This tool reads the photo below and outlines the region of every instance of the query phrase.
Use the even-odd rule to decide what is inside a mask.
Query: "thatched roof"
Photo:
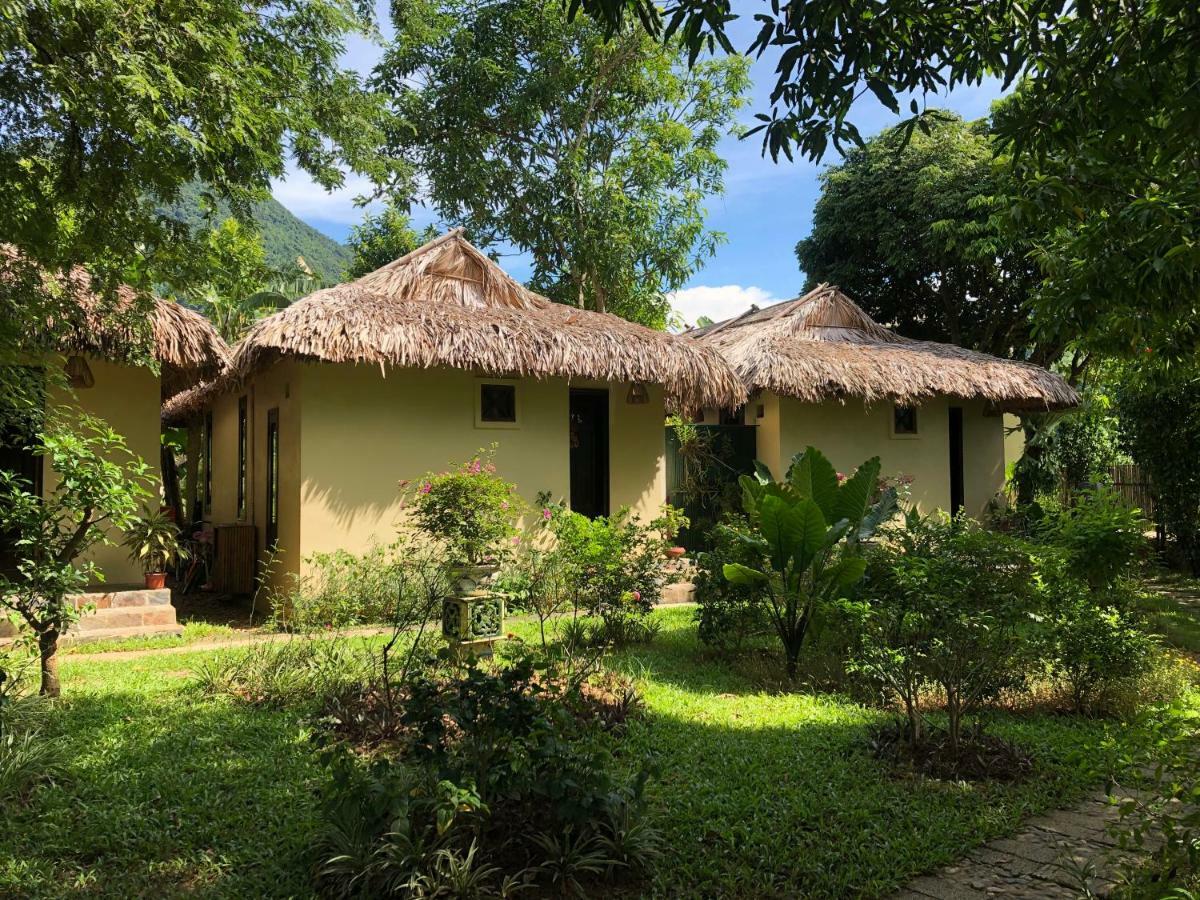
[[[481,371],[493,375],[556,377],[662,384],[671,402],[683,407],[738,405],[746,397],[742,384],[727,363],[711,348],[615,317],[558,304],[523,287],[455,230],[355,281],[320,290],[257,323],[235,349],[229,378],[242,378],[283,356],[312,360],[417,368],[446,367]]]
[[[836,287],[824,284],[798,299],[750,311],[738,317],[687,332],[687,336],[719,350],[734,367],[750,391],[763,389],[809,402],[847,397],[915,404],[937,395],[986,399],[1003,408],[1061,409],[1078,405],[1079,397],[1062,377],[1032,364],[1001,359],[953,345],[908,339],[881,326]]]
[[[44,333],[28,335],[29,349],[43,349],[66,353],[85,353],[119,362],[136,362],[139,348],[145,347],[160,364],[163,396],[167,398],[205,379],[213,379],[227,368],[230,350],[206,317],[173,301],[153,296],[147,322],[140,317],[144,296],[128,285],[119,285],[113,297],[104,297],[94,289],[90,275],[80,266],[67,275],[54,277],[54,291],[47,290],[48,321]],[[0,246],[0,281],[37,278],[45,284],[50,277],[23,264],[19,252],[8,246]]]

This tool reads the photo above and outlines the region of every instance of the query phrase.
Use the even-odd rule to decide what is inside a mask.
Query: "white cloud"
[[[371,186],[368,179],[352,174],[347,176],[342,187],[330,192],[312,180],[308,175],[293,164],[289,164],[284,179],[272,182],[272,193],[279,202],[295,215],[305,220],[314,219],[346,225],[358,224],[362,219],[366,210],[377,210],[381,204],[377,200],[364,208],[355,205],[356,198],[371,195]]]
[[[672,309],[689,325],[693,325],[700,316],[706,316],[717,322],[745,312],[752,305],[763,307],[778,302],[782,298],[776,298],[767,291],[755,286],[725,285],[721,286],[698,286],[679,290],[670,295]]]

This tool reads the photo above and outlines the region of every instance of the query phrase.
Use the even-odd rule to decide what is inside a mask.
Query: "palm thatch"
[[[143,294],[125,284],[108,293],[96,289],[88,272],[79,266],[66,275],[50,276],[25,263],[19,251],[9,246],[0,246],[0,284],[14,285],[20,282],[33,290],[44,307],[45,329],[26,335],[26,349],[91,354],[116,362],[136,363],[144,359],[147,351],[161,366],[163,397],[168,397],[222,373],[230,360],[229,348],[206,317],[175,302]]]
[[[807,402],[856,397],[869,403],[880,399],[912,405],[937,395],[985,399],[1004,409],[1062,409],[1078,405],[1079,397],[1062,377],[1035,365],[1002,359],[952,345],[908,339],[881,326],[836,287],[824,284],[798,299],[747,312],[741,316],[686,333],[691,338],[720,350],[751,391],[763,389]]]
[[[462,237],[457,229],[359,279],[316,292],[258,323],[235,349],[229,379],[244,378],[282,356],[332,362],[420,368],[443,367],[481,371],[493,375],[576,378],[661,384],[671,402],[683,408],[743,403],[746,393],[734,372],[714,349],[608,315],[564,306],[528,290]]]

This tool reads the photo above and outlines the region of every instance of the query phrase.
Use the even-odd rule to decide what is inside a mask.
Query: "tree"
[[[181,293],[181,298],[207,316],[224,339],[231,344],[239,340],[258,319],[287,303],[287,299],[274,288],[282,276],[267,265],[262,240],[255,230],[233,218],[227,218],[217,227],[209,230],[202,237],[198,256],[193,258],[205,274],[202,282],[193,283]]]
[[[65,410],[49,423],[31,449],[47,459],[56,481],[52,490],[42,498],[35,493],[32,484],[14,473],[0,469],[0,531],[10,537],[17,558],[0,567],[0,605],[20,616],[30,628],[39,652],[42,694],[53,697],[60,694],[57,666],[58,639],[79,613],[70,597],[101,575],[91,561],[80,561],[95,545],[108,542],[106,527],[120,528],[136,519],[139,500],[150,495],[143,485],[148,481],[148,465],[128,450],[123,439],[101,421],[78,410]]]
[[[871,458],[842,482],[828,459],[812,446],[794,458],[784,482],[776,483],[761,464],[756,478],[742,475],[744,506],[754,532],[749,541],[758,558],[766,563],[761,569],[737,562],[723,565],[723,574],[731,584],[760,587],[766,596],[771,619],[783,648],[787,675],[794,679],[808,628],[821,606],[834,602],[863,577],[867,561],[857,552],[859,542],[870,538],[878,526],[896,511],[896,492],[891,488],[878,497],[880,458]]]
[[[380,213],[366,215],[362,223],[352,229],[348,242],[353,254],[353,261],[343,274],[346,279],[354,279],[373,271],[407,254],[438,236],[435,227],[431,225],[419,234],[412,229],[409,216],[392,201]]]
[[[968,123],[946,112],[927,134],[918,132],[906,141],[903,132],[888,129],[847,154],[843,163],[821,174],[822,191],[815,207],[811,234],[795,245],[798,259],[807,276],[806,291],[825,281],[839,285],[874,317],[910,337],[960,344],[1004,357],[1025,356],[1030,343],[1031,322],[1025,303],[1039,281],[1026,244],[1014,237],[997,211],[1008,183],[993,161],[993,149],[985,122]]]
[[[403,0],[392,6],[398,37],[376,72],[376,84],[392,95],[402,127],[392,131],[389,148],[427,176],[429,199],[443,221],[464,226],[482,244],[506,243],[532,256],[531,287],[562,303],[602,311],[661,327],[670,309],[664,293],[681,286],[722,238],[705,228],[704,197],[721,191],[726,164],[716,152],[717,141],[730,130],[748,84],[747,62],[739,56],[683,68],[676,44],[662,48],[639,31],[623,29],[610,40],[584,18],[570,23],[562,10],[531,0],[478,4],[468,0]]]
[[[831,145],[840,150],[863,143],[851,113],[853,103],[868,91],[895,113],[911,94],[904,131],[928,126],[932,114],[921,101],[930,94],[996,77],[1021,89],[996,122],[996,132],[1018,181],[1016,216],[1040,236],[1037,257],[1048,282],[1038,297],[1039,327],[1053,333],[1087,337],[1093,344],[1129,355],[1150,343],[1160,352],[1189,353],[1200,341],[1200,216],[1200,144],[1194,138],[1200,103],[1193,73],[1200,6],[1186,0],[1088,0],[981,0],[967,5],[954,0],[825,0],[763,3],[755,15],[760,27],[748,52],[778,56],[777,79],[768,110],[757,114],[765,152],[821,158]],[[651,0],[569,0],[570,10],[583,10],[614,35],[632,18],[651,34],[683,40],[693,60],[704,50],[734,50],[726,32],[735,18],[729,0],[674,0],[662,17]]]

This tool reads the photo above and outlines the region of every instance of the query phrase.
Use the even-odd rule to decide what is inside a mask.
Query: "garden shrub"
[[[1112,587],[1123,575],[1127,574],[1144,550],[1146,523],[1137,510],[1130,508],[1112,489],[1098,488],[1083,491],[1078,494],[1074,505],[1061,507],[1057,512],[1044,518],[1036,534],[1040,539],[1062,550],[1071,574],[1087,583],[1094,591]]]
[[[217,655],[201,664],[198,670],[197,683],[202,692],[211,695],[228,695],[246,703],[271,707],[318,704],[367,678],[373,670],[374,656],[359,647],[353,647],[342,641],[308,637],[297,637],[286,641],[258,643],[242,650]]]
[[[562,508],[546,508],[549,526],[554,536],[568,590],[575,607],[602,619],[603,625],[597,637],[619,644],[645,640],[654,636],[645,619],[660,598],[665,576],[663,567],[666,544],[657,520],[647,527],[625,507],[612,516],[592,519]]]
[[[1034,562],[1028,545],[1012,536],[986,530],[970,518],[909,518],[904,531],[872,552],[858,602],[847,607],[860,615],[860,641],[849,663],[851,670],[867,677],[887,696],[899,702],[905,710],[910,744],[918,748],[930,738],[922,699],[929,685],[940,689],[947,719],[946,738],[951,759],[960,755],[966,720],[1003,690],[1019,686],[1035,664],[1028,638],[1042,599],[1034,581]]]
[[[724,565],[734,563],[760,569],[764,562],[748,540],[748,522],[741,516],[727,515],[708,533],[707,545],[709,549],[696,554],[696,570],[693,580],[699,639],[708,645],[724,652],[734,652],[741,649],[746,639],[769,630],[770,626],[766,604],[766,592],[760,585],[731,583],[724,575]]]
[[[345,741],[330,745],[324,756],[333,777],[322,793],[323,833],[317,848],[319,885],[326,893],[341,896],[458,894],[455,885],[471,878],[475,896],[504,896],[529,886],[566,894],[639,874],[659,853],[660,835],[645,816],[643,790],[651,769],[644,763],[629,777],[600,718],[586,713],[587,695],[567,688],[545,666],[526,656],[509,667],[489,672],[472,663],[448,677],[420,675],[407,683],[392,740],[360,756]]]
[[[384,623],[390,621],[404,577],[403,571],[406,548],[404,542],[396,541],[386,545],[375,543],[363,554],[355,554],[342,550],[311,555],[304,560],[312,572],[300,580],[297,586],[272,604],[272,622],[283,631],[303,631]]]
[[[406,491],[404,501],[418,530],[446,546],[450,563],[475,565],[490,561],[516,531],[515,524],[520,512],[521,503],[512,484],[497,475],[494,460],[496,444],[489,449],[481,449],[476,455],[453,470],[427,474],[415,483],[401,482],[402,489]]]
[[[7,652],[0,648],[0,811],[6,803],[23,799],[35,785],[58,778],[64,772],[65,750],[62,740],[47,734],[51,707],[43,698],[26,694],[22,678],[18,674],[23,667],[17,652]]]

